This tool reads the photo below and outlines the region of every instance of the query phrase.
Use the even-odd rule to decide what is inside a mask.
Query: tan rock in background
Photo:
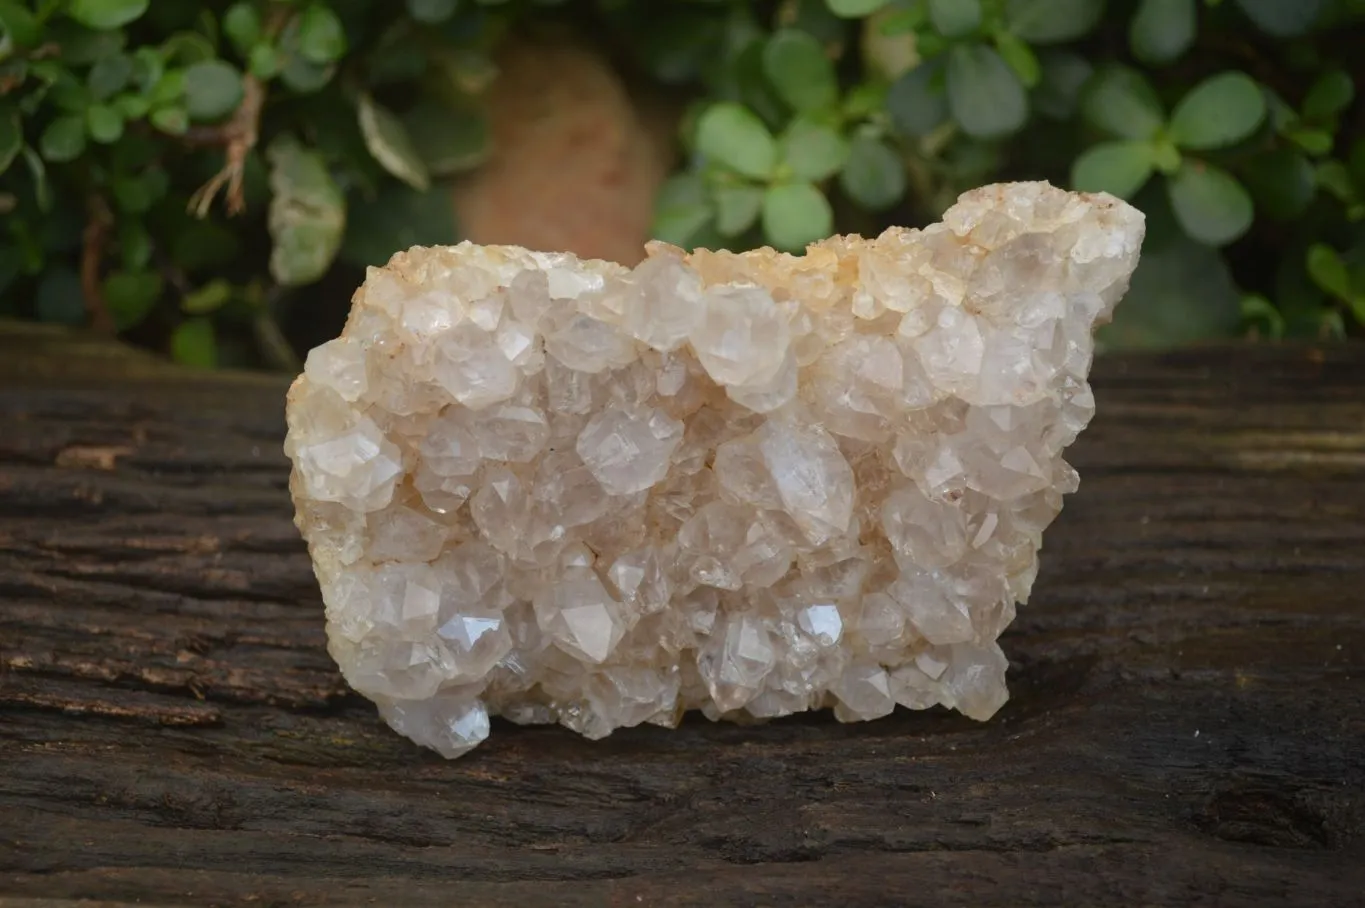
[[[486,97],[495,149],[491,161],[456,184],[455,205],[463,236],[479,244],[512,244],[545,251],[569,251],[586,258],[602,258],[631,266],[641,260],[649,231],[655,194],[672,165],[672,116],[657,105],[639,105],[606,60],[594,52],[565,41],[550,42],[515,39],[503,48],[497,61],[501,72]]]

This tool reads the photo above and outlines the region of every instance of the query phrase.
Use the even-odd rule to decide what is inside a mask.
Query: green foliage
[[[1365,323],[1365,154],[1354,39],[1365,19],[1365,0],[784,0],[769,5],[726,0],[220,0],[194,4],[127,0],[0,0],[0,313],[74,324],[102,312],[115,329],[197,367],[240,364],[297,367],[278,323],[284,311],[316,304],[316,284],[338,268],[379,264],[400,247],[457,240],[447,181],[497,154],[476,101],[498,74],[489,59],[503,33],[558,17],[636,57],[641,71],[695,99],[680,133],[686,155],[657,198],[654,236],[682,245],[770,246],[795,252],[833,232],[862,232],[932,221],[965,189],[996,180],[1035,179],[1129,198],[1149,215],[1147,248],[1127,302],[1104,338],[1111,345],[1164,345],[1249,330],[1274,336],[1356,334]]]

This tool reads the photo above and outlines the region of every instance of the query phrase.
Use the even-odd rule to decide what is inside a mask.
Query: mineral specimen
[[[996,641],[1032,588],[1043,532],[1079,479],[1060,456],[1092,417],[1092,334],[1125,292],[1145,235],[1143,215],[1118,199],[1021,182],[967,192],[938,224],[923,230],[891,229],[875,240],[836,236],[800,255],[683,251],[657,243],[636,269],[510,247],[413,248],[367,274],[342,335],[312,351],[287,400],[292,494],[324,596],[330,651],[352,687],[373,700],[394,730],[453,758],[487,737],[491,712],[521,723],[558,722],[593,739],[642,722],[671,726],[693,708],[712,718],[760,719],[828,706],[845,722],[940,704],[984,721],[1006,701],[1006,660]]]

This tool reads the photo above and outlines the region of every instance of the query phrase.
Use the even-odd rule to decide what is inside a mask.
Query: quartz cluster
[[[342,335],[313,350],[287,401],[291,491],[325,601],[329,649],[347,679],[399,733],[453,758],[487,737],[490,713],[521,723],[558,722],[593,739],[642,722],[671,726],[693,708],[714,719],[758,720],[828,706],[845,722],[940,704],[984,721],[1006,701],[1006,659],[996,641],[1033,585],[1043,532],[1079,479],[1061,455],[1091,418],[1092,333],[1125,293],[1145,234],[1142,214],[1118,199],[1020,182],[966,192],[940,223],[923,230],[892,228],[874,240],[835,236],[801,255],[684,251],[657,243],[637,268],[509,247],[413,248],[367,274]]]

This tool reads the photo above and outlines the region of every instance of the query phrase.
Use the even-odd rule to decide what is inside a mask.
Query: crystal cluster
[[[558,722],[594,739],[642,722],[671,726],[693,708],[714,719],[762,719],[828,706],[847,722],[940,704],[984,721],[1006,701],[1005,658],[996,641],[1032,588],[1043,532],[1079,479],[1061,456],[1095,412],[1088,381],[1094,325],[1106,321],[1127,287],[1145,233],[1142,214],[1112,196],[1066,193],[1041,182],[990,186],[964,194],[940,223],[921,231],[893,228],[874,240],[836,236],[800,255],[683,251],[657,243],[636,269],[510,247],[413,248],[367,274],[342,335],[312,351],[287,400],[293,499],[324,596],[330,651],[347,679],[397,731],[452,758],[486,738],[491,713],[522,723]]]

